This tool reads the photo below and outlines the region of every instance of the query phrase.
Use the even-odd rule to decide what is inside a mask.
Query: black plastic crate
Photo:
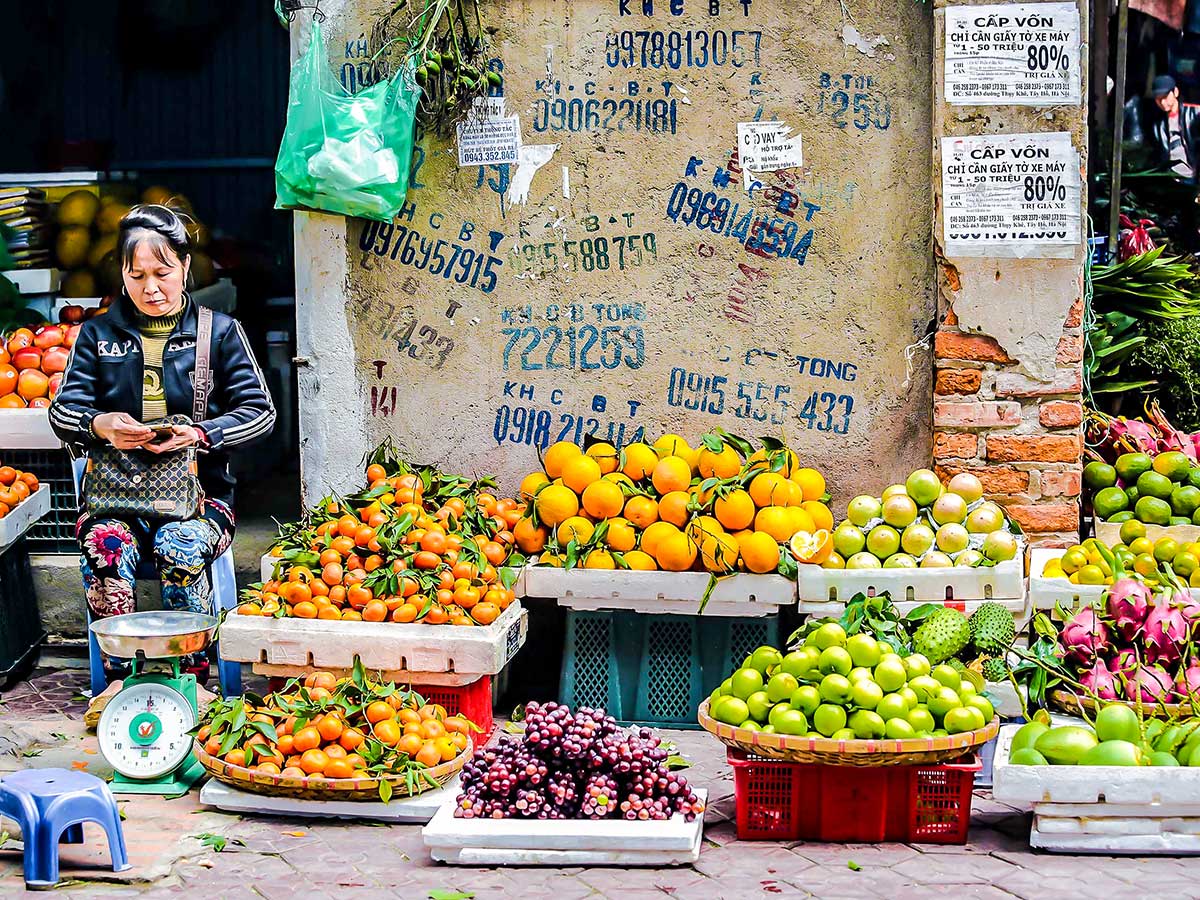
[[[78,552],[78,545],[75,539],[75,525],[78,515],[78,504],[73,480],[70,454],[64,449],[51,450],[5,450],[2,454],[4,463],[23,471],[31,471],[50,492],[50,511],[26,533],[28,552],[34,554],[74,554]]]
[[[34,588],[29,558],[28,538],[21,538],[0,555],[0,682],[22,672],[32,660],[46,635],[42,625]]]

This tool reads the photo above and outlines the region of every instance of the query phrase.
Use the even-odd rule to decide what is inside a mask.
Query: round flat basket
[[[707,714],[709,704],[706,699],[698,711],[698,723],[725,744],[756,756],[791,762],[860,767],[929,764],[951,761],[965,755],[997,735],[999,728],[998,716],[981,730],[953,735],[901,740],[882,739],[845,741],[757,732],[720,723]]]
[[[380,801],[380,778],[347,779],[299,778],[255,771],[245,767],[233,765],[210,755],[197,743],[194,748],[197,759],[212,777],[237,789],[261,795],[306,800],[319,800]],[[402,799],[445,786],[463,767],[473,754],[473,744],[469,742],[467,748],[452,760],[425,770],[424,777],[415,777],[411,794],[405,775],[390,775],[385,778],[391,785],[394,799]]]
[[[1070,691],[1060,689],[1051,692],[1050,699],[1055,707],[1065,712],[1076,715],[1086,712],[1089,717],[1093,717],[1103,705],[1120,704],[1140,712],[1144,717],[1169,719],[1178,718],[1187,718],[1193,714],[1192,705],[1188,703],[1176,704],[1158,704],[1121,700],[1106,700],[1098,702],[1092,697],[1080,696]]]

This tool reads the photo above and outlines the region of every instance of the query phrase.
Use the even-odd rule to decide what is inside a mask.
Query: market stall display
[[[31,408],[47,408],[58,389],[65,371],[70,350],[78,331],[78,325],[63,326],[47,324],[33,328],[21,327],[9,333],[0,352],[0,416],[4,415],[4,410]]]
[[[1084,469],[1084,481],[1097,522],[1097,537],[1109,544],[1116,544],[1122,523],[1133,521],[1147,526],[1144,535],[1155,541],[1165,534],[1183,541],[1200,540],[1200,467],[1196,463],[1194,448],[1191,454],[1176,449],[1153,454],[1138,452],[1120,454],[1112,464],[1093,460]]]
[[[195,732],[197,760],[213,777],[243,791],[301,799],[330,800],[388,800],[393,796],[408,796],[444,786],[463,766],[472,753],[471,735],[480,729],[468,719],[429,702],[417,692],[372,679],[360,662],[350,676],[339,678],[328,672],[314,672],[302,679],[291,679],[279,690],[260,698],[250,695],[222,700],[209,706]]]
[[[13,544],[39,519],[49,510],[49,491],[43,489],[35,473],[21,471],[10,465],[0,465],[0,552]]]
[[[906,609],[919,602],[951,602],[965,609],[976,609],[981,601],[1001,601],[1019,619],[1025,614],[1024,572],[1021,556],[1024,538],[999,504],[983,499],[983,487],[976,475],[961,472],[944,484],[932,470],[923,469],[911,473],[904,483],[888,486],[879,497],[861,495],[849,501],[845,519],[832,532],[832,552],[821,565],[800,565],[797,577],[801,611],[818,615],[835,614],[854,595],[886,592]]]

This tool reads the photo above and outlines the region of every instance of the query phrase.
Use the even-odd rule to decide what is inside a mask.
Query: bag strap
[[[193,387],[193,421],[198,423],[205,418],[210,382],[210,364],[213,314],[211,309],[197,304],[198,319]]]

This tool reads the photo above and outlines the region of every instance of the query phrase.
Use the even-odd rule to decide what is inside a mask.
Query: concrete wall
[[[915,2],[814,0],[785,4],[760,0],[509,0],[488,5],[508,110],[520,115],[526,156],[519,167],[458,168],[451,142],[423,139],[414,158],[409,207],[392,227],[316,214],[296,216],[299,339],[303,480],[306,499],[358,480],[361,454],[388,435],[411,457],[468,472],[498,472],[508,488],[536,465],[536,447],[589,433],[619,443],[672,430],[693,437],[717,424],[744,435],[782,435],[828,475],[837,503],[864,489],[877,490],[931,456],[931,368],[928,350],[904,351],[927,333],[936,313],[930,256],[931,10]],[[735,153],[737,122],[780,119],[803,137],[805,167],[764,175],[748,194]],[[326,32],[334,68],[359,65],[376,50],[368,36],[387,3],[325,0]],[[449,256],[494,263],[495,284],[457,266],[451,279],[431,274],[437,251]],[[293,27],[293,51],[307,44],[308,24]]]
[[[1001,501],[1031,536],[1031,544],[1062,545],[1078,542],[1081,469],[1083,264],[1082,247],[1073,259],[947,259],[938,245],[942,231],[940,216],[934,226],[940,322],[935,344],[934,458],[944,475],[968,469],[980,476],[990,496]],[[938,1],[935,16],[935,95],[933,125],[933,182],[940,188],[940,137],[948,136],[1049,132],[1070,132],[1086,177],[1088,144],[1086,107],[949,106],[942,101],[943,24],[946,6],[982,4]],[[1088,4],[1081,2],[1082,34],[1087,35]],[[1082,96],[1087,97],[1087,52],[1080,67],[1085,79]],[[939,192],[935,193],[935,210],[940,213]]]

